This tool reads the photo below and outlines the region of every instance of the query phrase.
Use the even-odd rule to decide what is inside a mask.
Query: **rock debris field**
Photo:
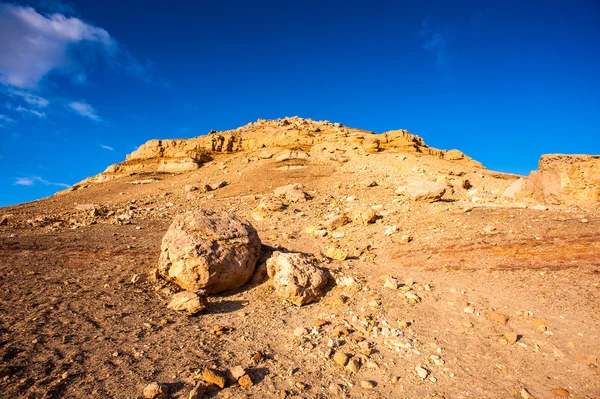
[[[8,398],[469,398],[600,398],[600,156],[545,154],[529,177],[491,171],[458,150],[436,150],[404,129],[378,134],[334,123],[294,117],[254,122],[237,129],[183,140],[150,140],[120,163],[49,198],[0,209],[0,396]]]

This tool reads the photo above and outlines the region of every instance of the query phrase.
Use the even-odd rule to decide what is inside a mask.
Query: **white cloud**
[[[114,148],[103,144],[102,144],[99,146],[103,149],[109,150],[110,151],[114,151]]]
[[[36,116],[40,118],[45,118],[46,116],[46,114],[42,112],[32,109],[25,108],[19,105],[19,106],[14,109],[15,111]]]
[[[88,23],[76,17],[68,16],[58,12],[46,15],[40,13],[31,7],[24,7],[16,4],[0,2],[0,76],[0,84],[28,90],[37,89],[40,83],[50,72],[57,71],[70,77],[73,83],[79,84],[86,81],[86,65],[98,63],[98,54],[109,67],[139,78],[145,81],[152,81],[148,72],[148,66],[141,64],[136,57],[121,46],[106,30]],[[68,13],[73,12],[71,7],[52,7],[52,9]],[[61,2],[50,2],[57,4]]]
[[[17,122],[15,120],[11,118],[6,115],[0,114],[0,121],[2,122],[9,123],[13,123]]]
[[[76,101],[69,104],[69,108],[77,113],[82,116],[93,120],[99,123],[102,119],[98,115],[95,109],[90,105],[85,102],[80,101]]]
[[[20,97],[29,104],[42,108],[47,107],[49,103],[47,99],[42,97],[23,90],[18,90],[10,89],[5,93],[11,96],[16,96]]]
[[[32,176],[28,177],[21,177],[17,178],[13,185],[28,186],[34,186],[37,182],[47,186],[57,186],[66,188],[70,187],[70,185],[63,183],[51,182],[44,179],[39,176]]]

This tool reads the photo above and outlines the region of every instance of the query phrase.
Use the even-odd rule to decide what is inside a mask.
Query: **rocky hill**
[[[52,197],[0,210],[0,397],[189,398],[547,398],[554,397],[595,398],[600,392],[600,300],[600,247],[599,156],[546,155],[528,177],[491,171],[459,151],[429,148],[422,139],[403,130],[377,134],[324,121],[286,118],[272,121],[261,120],[234,130],[183,140],[150,140],[121,163]]]

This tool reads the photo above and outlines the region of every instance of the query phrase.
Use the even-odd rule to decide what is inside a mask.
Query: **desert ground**
[[[595,196],[597,180],[588,172],[583,189],[572,179],[573,192],[546,199],[524,189],[513,195],[505,191],[522,177],[485,169],[469,158],[434,151],[409,137],[410,145],[377,143],[365,132],[335,124],[291,118],[277,121],[260,121],[238,130],[242,145],[222,148],[215,137],[232,137],[213,132],[209,149],[175,155],[165,150],[130,160],[53,197],[0,209],[0,398],[152,398],[145,388],[155,381],[163,391],[154,397],[189,398],[553,398],[600,398],[600,206]],[[192,316],[166,307],[181,287],[157,272],[162,240],[176,215],[201,209],[241,216],[256,229],[262,245],[253,278],[238,288],[208,295],[208,308]],[[277,294],[270,278],[265,275],[265,262],[277,252],[302,254],[329,277],[318,298],[300,307]],[[411,195],[413,182],[443,185],[443,194]],[[225,378],[224,388],[206,378],[206,368]],[[183,168],[175,171],[163,162],[172,158]],[[314,142],[296,140],[308,131]]]

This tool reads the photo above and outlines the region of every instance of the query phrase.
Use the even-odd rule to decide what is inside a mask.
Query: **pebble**
[[[520,394],[523,399],[532,399],[532,395],[530,394],[526,388],[522,388]]]
[[[250,376],[247,374],[244,375],[238,379],[238,384],[241,386],[246,387],[250,387],[254,385],[252,380]]]
[[[561,388],[557,388],[552,391],[552,393],[554,396],[563,397],[569,397],[570,393],[566,390]]]
[[[376,385],[375,382],[367,380],[362,380],[360,383],[361,387],[365,389],[375,389]]]
[[[294,335],[297,337],[301,337],[307,334],[308,332],[305,328],[301,327],[297,327],[294,331]]]
[[[350,356],[345,353],[341,352],[336,352],[334,355],[333,360],[338,364],[343,367],[344,366],[349,362],[350,358]]]
[[[463,309],[465,313],[469,313],[472,314],[476,311],[475,310],[473,306],[467,306]]]
[[[203,399],[206,390],[206,386],[204,384],[200,383],[194,387],[190,392],[188,398],[191,399]]]
[[[415,369],[417,373],[418,376],[423,379],[427,378],[428,374],[429,376],[429,371],[422,367],[418,366]]]
[[[152,382],[145,387],[143,391],[144,398],[149,399],[155,399],[166,398],[168,394],[168,387],[164,385],[157,382]]]
[[[396,278],[388,278],[385,280],[384,287],[387,288],[388,288],[396,290],[398,287],[398,282]]]
[[[360,362],[357,358],[353,358],[349,360],[345,368],[348,371],[352,373],[357,373],[359,370],[361,366]]]
[[[507,324],[508,320],[508,316],[505,315],[501,313],[490,310],[486,313],[486,316],[489,320],[499,322],[497,323],[503,324]]]

